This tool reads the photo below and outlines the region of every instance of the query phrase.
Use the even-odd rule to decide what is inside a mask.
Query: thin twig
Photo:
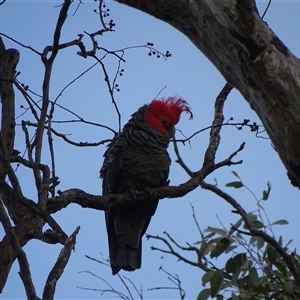
[[[195,211],[194,207],[190,202],[190,205],[192,209],[192,215],[194,220],[199,232],[202,239],[204,239],[204,235],[201,229],[197,219],[195,215]]]
[[[15,80],[14,83],[15,85],[22,94],[24,98],[28,104],[31,111],[31,112],[36,120],[37,122],[39,119],[37,112],[34,107],[35,105],[41,112],[41,108],[38,105],[33,99],[22,86],[18,80]],[[23,112],[23,114],[17,117],[16,119],[17,119],[24,114]],[[28,111],[28,108],[27,109]]]
[[[58,132],[52,128],[50,129],[53,134],[61,138],[68,143],[75,146],[82,147],[95,147],[109,142],[113,139],[109,139],[103,140],[99,142],[90,143],[88,142],[75,142],[71,140],[64,134]],[[34,123],[28,122],[24,122],[29,126],[38,127],[38,125]],[[43,127],[47,130],[48,128],[48,126]]]
[[[154,100],[158,98],[158,97],[167,87],[167,85],[165,85],[158,93],[154,98]]]
[[[272,0],[269,0],[269,1],[266,7],[264,12],[263,13],[261,17],[263,19],[265,16],[271,4]]]
[[[155,290],[167,289],[168,290],[178,290],[180,295],[180,299],[182,300],[184,299],[186,294],[184,290],[181,285],[181,280],[180,280],[178,275],[176,273],[175,276],[165,270],[164,270],[162,266],[160,266],[159,270],[163,271],[164,273],[168,275],[167,279],[168,278],[176,287],[156,287],[147,289],[150,291]]]
[[[229,166],[233,165],[242,164],[243,162],[243,160],[242,160],[235,162],[232,161],[232,158],[236,156],[239,152],[243,150],[245,145],[245,142],[243,142],[237,150],[232,153],[229,157],[220,162],[215,164],[215,169],[221,168],[221,167],[225,166]]]
[[[73,14],[72,13],[72,17],[73,15],[74,17],[77,12],[79,8],[82,4],[83,4],[85,3],[81,0],[79,0],[79,2]]]
[[[53,102],[55,104],[62,95],[64,91],[74,83],[80,78],[88,72],[98,64],[98,62],[95,63],[80,74],[77,76],[63,88]]]
[[[55,106],[53,102],[52,101],[50,112],[48,118],[47,132],[49,149],[50,153],[51,167],[51,177],[54,178],[56,177],[56,173],[55,160],[54,150],[52,134],[51,127],[52,129],[52,119],[54,114]],[[55,186],[54,184],[50,191],[53,198],[55,195]]]
[[[147,234],[146,233],[146,238],[149,239],[151,238],[154,239],[160,240],[165,243],[165,245],[170,249],[168,250],[162,249],[152,246],[151,245],[151,250],[155,250],[164,253],[171,254],[178,258],[179,261],[182,261],[193,266],[197,266],[198,268],[198,264],[184,257],[174,250],[170,243],[164,238],[163,238],[159,236],[155,236]],[[196,250],[194,249],[190,249],[194,251]]]
[[[39,52],[30,46],[27,46],[7,35],[3,33],[0,33],[0,35],[5,37],[10,40],[22,47],[28,49],[32,51],[40,56],[43,54]]]
[[[184,162],[179,152],[178,146],[177,143],[176,138],[174,135],[173,141],[174,151],[177,157],[176,161],[175,162],[179,164],[186,172],[191,178],[193,175],[193,173]]]
[[[104,64],[98,57],[94,56],[93,56],[100,64],[104,73],[105,77],[105,81],[107,85],[111,99],[112,102],[115,108],[118,118],[118,124],[119,134],[121,131],[121,114],[120,112],[117,104],[114,97],[114,89],[111,85],[108,74],[106,68]]]

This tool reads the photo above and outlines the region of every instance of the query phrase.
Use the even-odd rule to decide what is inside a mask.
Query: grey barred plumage
[[[173,138],[175,131],[174,125],[178,122],[181,111],[187,111],[192,115],[185,101],[180,98],[169,98],[166,100],[154,100],[149,105],[145,105],[136,112],[124,127],[120,135],[113,139],[105,153],[103,165],[100,171],[100,175],[103,180],[102,185],[103,195],[114,193],[134,192],[163,186],[167,184],[171,160],[167,151],[170,139]],[[127,208],[117,209],[113,209],[105,212],[111,266],[113,274],[118,273],[120,269],[132,271],[141,267],[142,238],[156,209],[158,204],[158,200],[135,204]],[[158,122],[164,125],[163,129],[158,129],[144,120],[148,119],[150,123]],[[154,108],[150,106],[158,103],[160,111],[156,112],[154,106],[155,116],[150,115]],[[166,109],[161,105],[165,105]]]

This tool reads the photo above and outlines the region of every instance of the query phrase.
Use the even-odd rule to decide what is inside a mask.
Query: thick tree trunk
[[[274,146],[287,170],[292,183],[300,188],[300,61],[287,48],[271,30],[258,14],[254,0],[226,0],[220,1],[212,0],[117,0],[115,1],[128,5],[152,15],[172,25],[188,37],[206,56],[218,69],[228,82],[238,89],[261,120]]]

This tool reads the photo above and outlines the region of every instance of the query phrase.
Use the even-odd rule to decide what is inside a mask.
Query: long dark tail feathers
[[[112,264],[111,263],[112,274],[115,275],[122,269],[126,271],[134,271],[137,269],[132,268],[129,266],[123,267],[119,267]]]
[[[127,271],[134,271],[141,268],[141,245],[141,240],[139,245],[140,246],[136,249],[126,246],[128,247],[120,247],[116,245],[115,246],[114,251],[111,251],[110,256],[110,261],[112,272],[113,275],[117,274],[121,269]],[[112,248],[109,249],[112,250]]]

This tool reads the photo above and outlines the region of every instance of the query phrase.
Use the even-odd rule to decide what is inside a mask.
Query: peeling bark
[[[239,90],[251,107],[258,115],[268,134],[287,171],[292,184],[300,188],[300,63],[298,58],[294,56],[259,16],[254,0],[232,0],[228,1],[184,0],[115,0],[145,12],[172,25],[188,37],[196,46],[215,66],[229,83]]]

